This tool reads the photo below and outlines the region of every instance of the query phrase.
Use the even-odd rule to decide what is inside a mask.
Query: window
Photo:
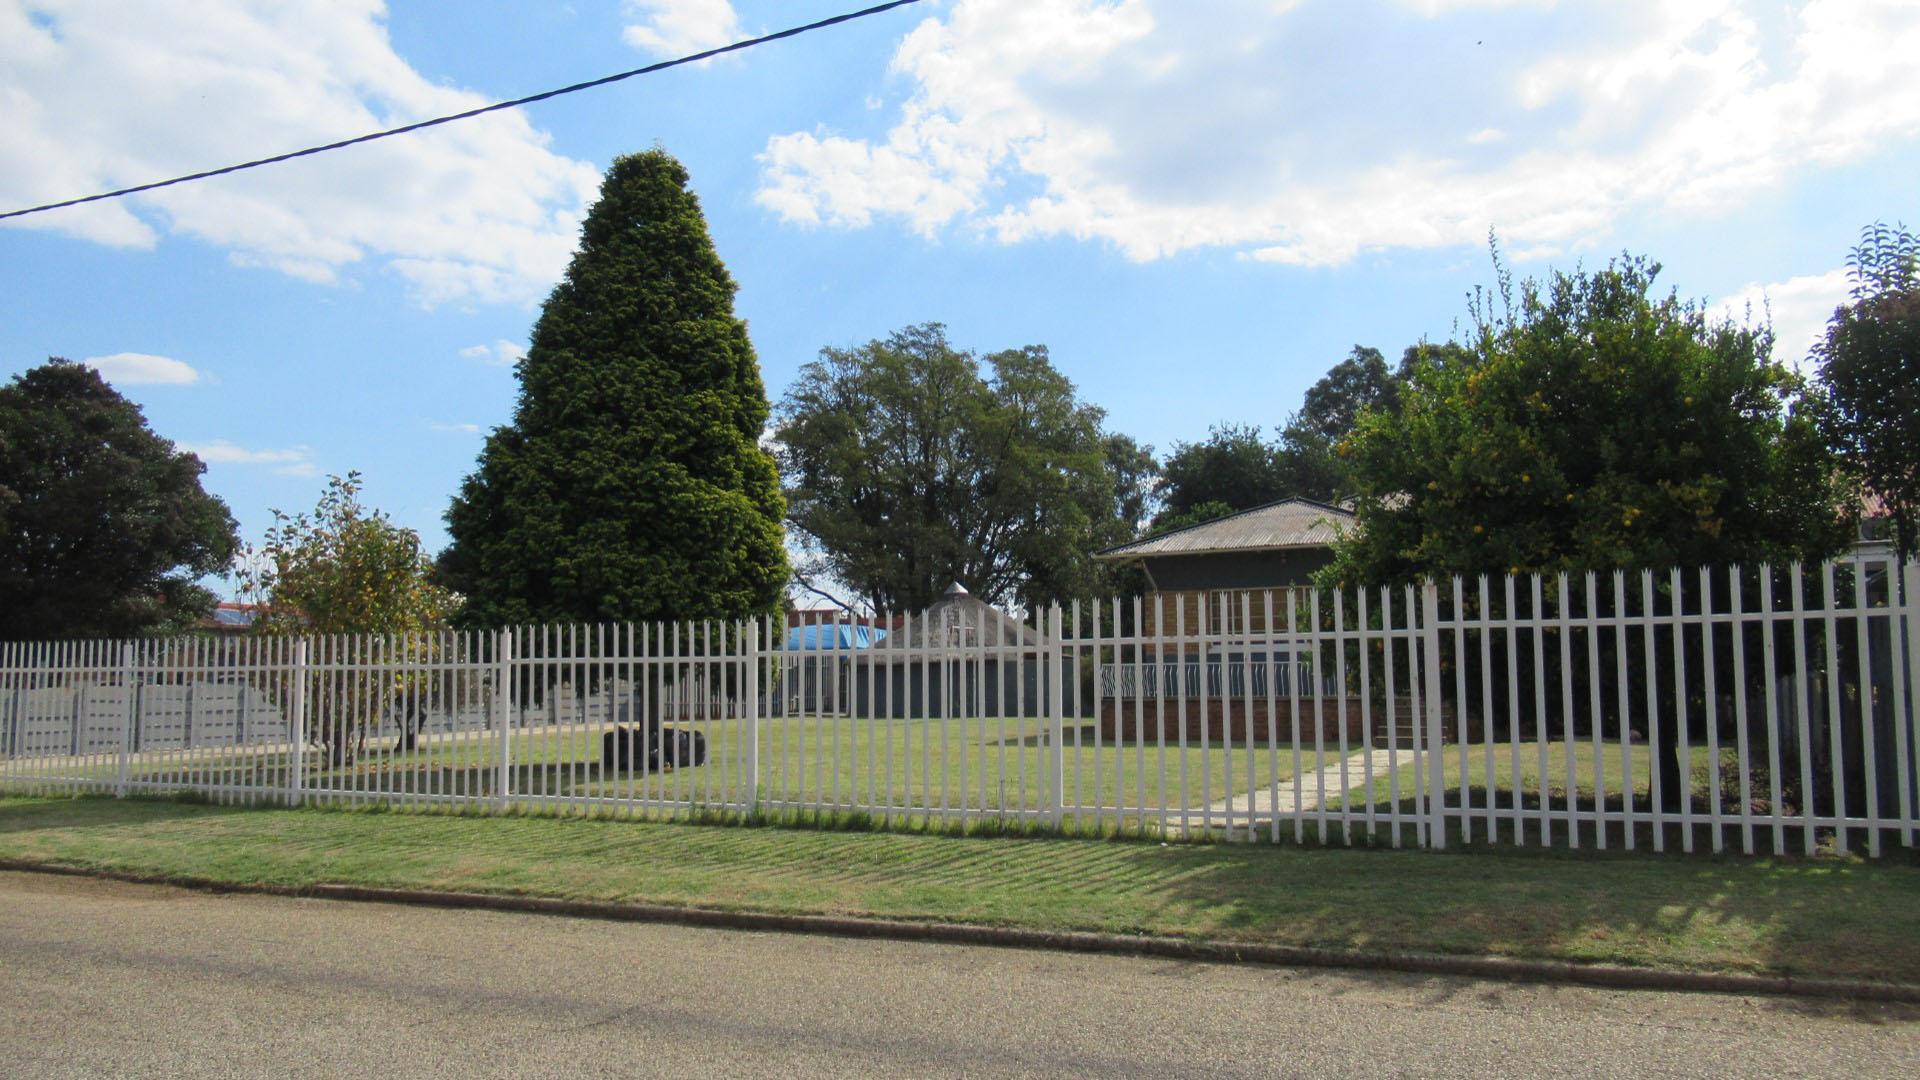
[[[1308,585],[1249,590],[1216,590],[1201,594],[1203,617],[1201,624],[1208,636],[1232,638],[1271,632],[1284,633],[1288,625],[1289,600],[1293,601],[1296,621],[1303,627],[1308,623],[1314,591]]]
[[[1204,598],[1207,605],[1206,625],[1209,636],[1241,636],[1247,632],[1247,620],[1253,606],[1259,602],[1259,598],[1245,591],[1222,590],[1209,593]]]

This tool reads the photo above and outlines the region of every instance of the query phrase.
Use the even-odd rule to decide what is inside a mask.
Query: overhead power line
[[[895,0],[673,59],[518,98],[308,148],[111,191],[0,213],[0,220],[19,217],[124,196],[256,168],[392,137],[586,90],[823,29],[921,2],[921,0]]]

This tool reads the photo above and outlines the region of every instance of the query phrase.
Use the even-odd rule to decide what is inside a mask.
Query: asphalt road
[[[664,1076],[668,1077],[1043,1076],[1920,1076],[1920,1008],[1503,984],[1449,978],[1316,972],[942,945],[863,941],[191,892],[39,875],[0,874],[0,1076],[114,1076]]]

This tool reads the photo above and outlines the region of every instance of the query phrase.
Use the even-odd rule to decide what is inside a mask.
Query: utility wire
[[[0,213],[1,220],[104,200],[251,169],[387,138],[586,90],[811,32],[921,2],[921,0],[895,0],[700,52],[547,91],[300,150],[106,192]]]

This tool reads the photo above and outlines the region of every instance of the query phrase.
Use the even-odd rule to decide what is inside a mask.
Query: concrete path
[[[855,940],[254,896],[224,896],[72,878],[0,873],[0,1075],[28,1077],[557,1077],[1099,1077],[1700,1076],[1920,1076],[1920,1007],[1492,983],[1449,977],[1311,971],[923,943]]]
[[[1357,753],[1316,773],[1303,773],[1297,786],[1290,777],[1275,788],[1267,787],[1215,803],[1208,810],[1212,828],[1247,829],[1250,810],[1256,823],[1267,822],[1276,811],[1282,818],[1289,818],[1297,811],[1306,814],[1319,808],[1323,790],[1328,804],[1339,804],[1343,777],[1349,794],[1366,789],[1369,767],[1375,781],[1386,780],[1390,763],[1398,761],[1403,791],[1411,791],[1419,754],[1411,750],[1377,750]],[[1208,827],[1199,820],[1190,823],[1195,830]]]

